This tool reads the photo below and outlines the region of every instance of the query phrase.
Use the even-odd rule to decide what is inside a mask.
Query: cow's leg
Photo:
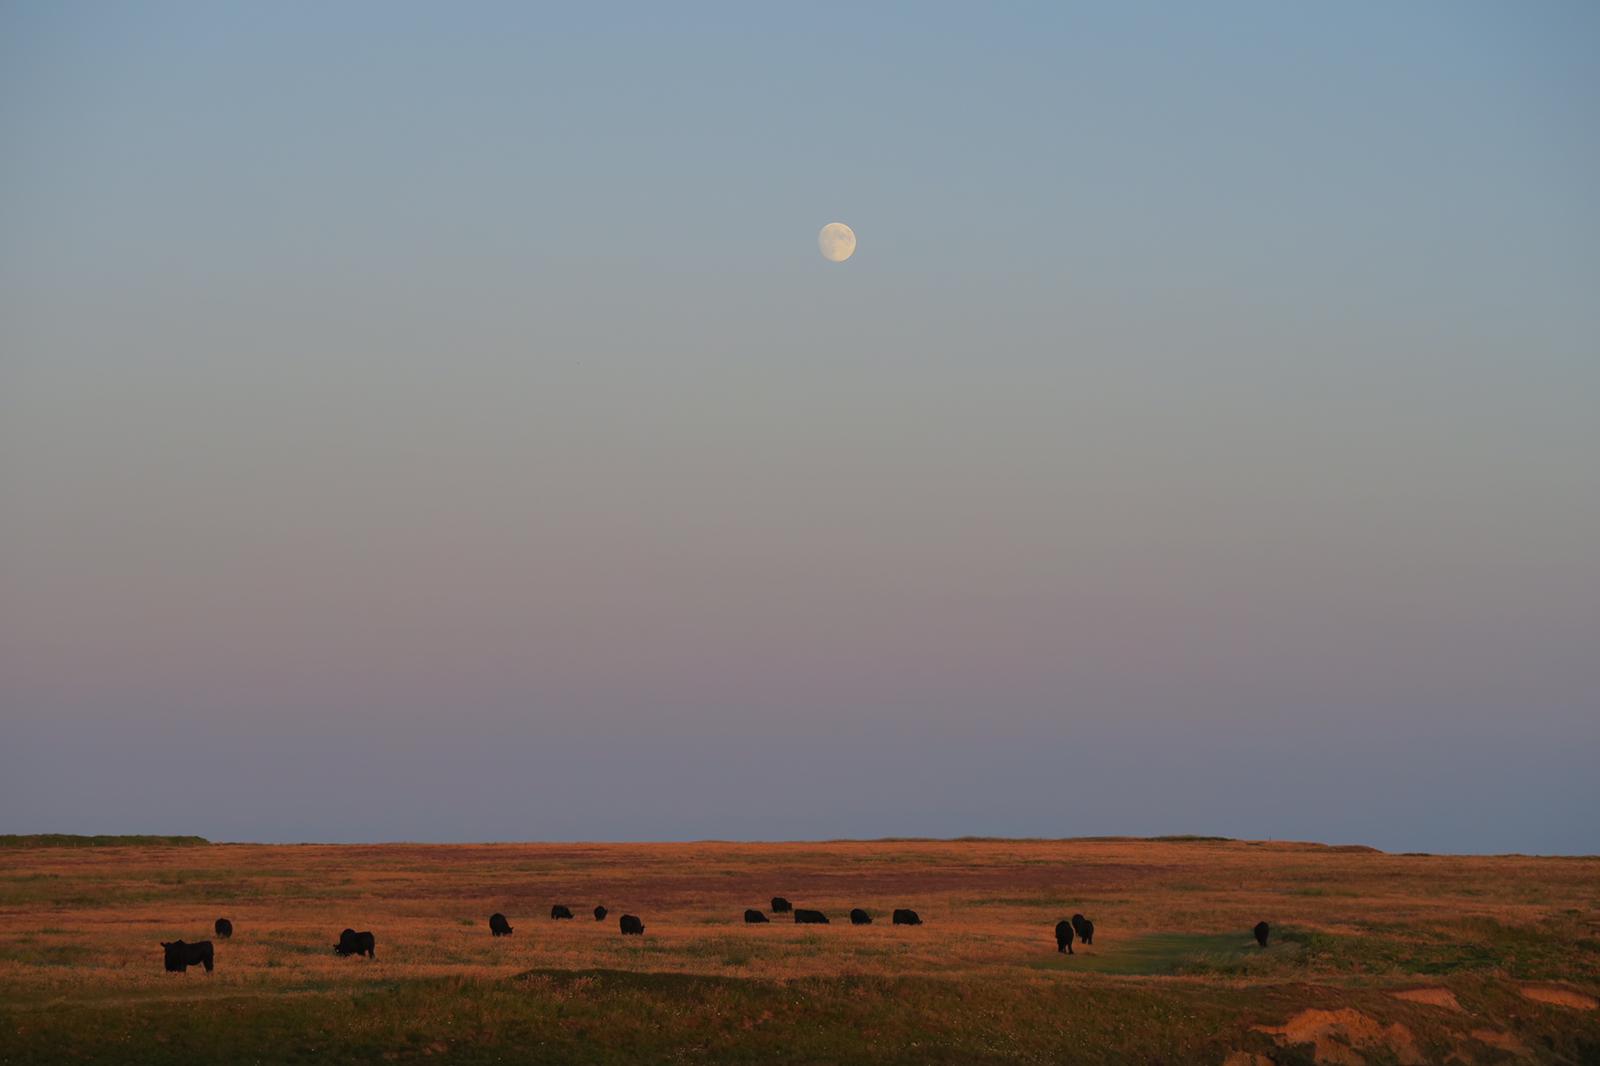
[[[209,974],[213,972],[213,958],[210,956],[206,956],[203,960],[204,970]]]

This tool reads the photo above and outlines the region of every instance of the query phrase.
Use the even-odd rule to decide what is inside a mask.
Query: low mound
[[[1595,997],[1569,989],[1552,986],[1523,986],[1520,991],[1524,997],[1542,1003],[1581,1010],[1595,1010],[1600,1003]]]
[[[1390,992],[1393,997],[1410,1002],[1420,1003],[1459,1012],[1464,1011],[1453,993],[1448,989],[1440,987],[1426,987]]]
[[[211,841],[199,836],[155,835],[141,835],[8,834],[0,836],[0,848],[79,848],[102,847],[190,847],[208,845]]]
[[[1520,1057],[1526,1057],[1532,1054],[1531,1049],[1511,1033],[1486,1029],[1471,1030],[1470,1036],[1473,1040]]]
[[[1335,1010],[1308,1009],[1297,1014],[1280,1026],[1256,1026],[1258,1030],[1270,1034],[1282,1045],[1312,1044],[1314,1062],[1334,1066],[1362,1066],[1367,1061],[1363,1051],[1373,1051],[1387,1056],[1404,1066],[1421,1066],[1425,1061],[1409,1029],[1398,1023],[1387,1026],[1355,1009]]]

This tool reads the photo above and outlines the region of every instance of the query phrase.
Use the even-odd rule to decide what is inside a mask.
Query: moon
[[[818,243],[822,256],[831,262],[841,263],[850,258],[856,249],[857,241],[854,231],[847,225],[841,222],[830,222],[821,229],[818,236]]]

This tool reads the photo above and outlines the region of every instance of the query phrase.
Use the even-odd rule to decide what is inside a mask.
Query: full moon
[[[835,263],[845,262],[855,252],[857,242],[855,234],[849,226],[841,222],[830,222],[821,229],[818,236],[818,242],[821,253],[825,259]]]

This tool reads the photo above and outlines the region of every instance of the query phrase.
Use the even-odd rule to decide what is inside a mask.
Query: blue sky
[[[1196,832],[1324,839],[1428,850],[1594,851],[1600,725],[1600,576],[1600,14],[1589,4],[679,6],[9,4],[0,10],[0,715],[0,831],[191,831],[228,839],[546,839]],[[835,218],[855,227],[860,250],[842,266],[819,258],[815,232]]]

